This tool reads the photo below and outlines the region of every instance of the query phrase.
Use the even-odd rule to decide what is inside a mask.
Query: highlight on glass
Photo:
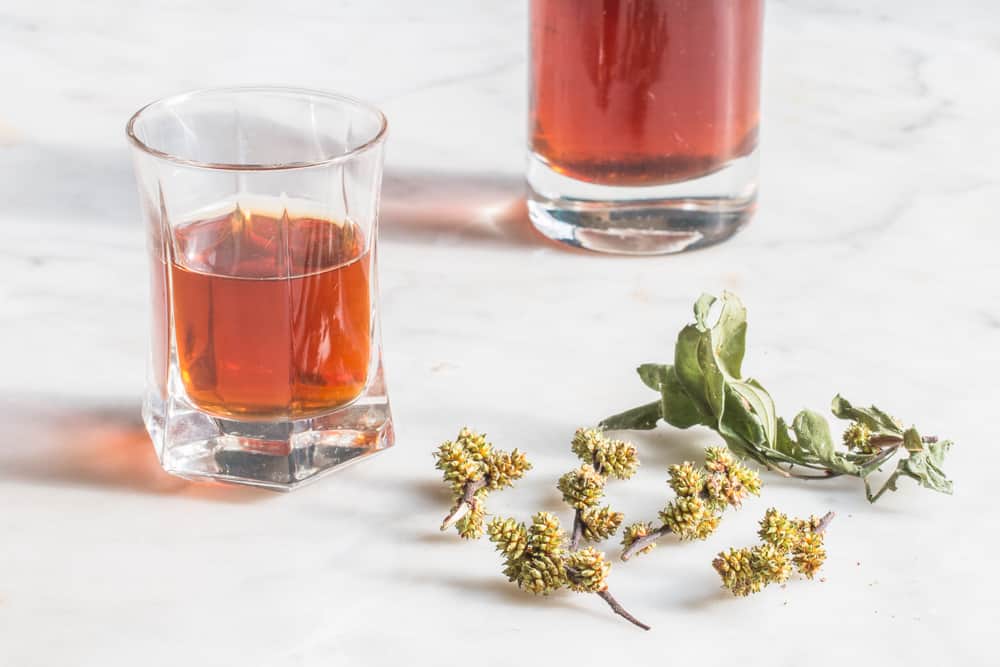
[[[136,112],[127,125],[148,239],[151,301],[149,371],[142,415],[165,470],[185,477],[217,479],[288,490],[327,472],[391,446],[395,437],[382,369],[376,263],[378,211],[386,121],[381,111],[352,98],[327,92],[271,87],[200,90],[160,100]]]

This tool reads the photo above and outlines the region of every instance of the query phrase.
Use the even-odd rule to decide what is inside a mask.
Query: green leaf
[[[737,392],[732,385],[726,385],[725,390],[725,410],[719,424],[720,430],[727,434],[738,437],[750,446],[767,446],[764,428],[754,412],[751,404]]]
[[[645,385],[655,391],[660,392],[666,374],[671,370],[671,366],[659,364],[648,363],[640,365],[637,369],[637,373]]]
[[[939,467],[943,464],[944,458],[953,443],[949,440],[944,440],[933,443],[927,444],[926,448],[930,462],[937,467]]]
[[[685,429],[697,424],[713,425],[713,421],[710,417],[706,422],[706,414],[702,412],[697,403],[687,394],[672,365],[667,367],[661,387],[661,413],[664,420],[678,428]]]
[[[765,442],[774,447],[777,428],[777,420],[775,406],[773,400],[767,391],[755,379],[749,379],[745,381],[732,381],[728,385],[748,402],[763,428]]]
[[[705,395],[713,414],[720,420],[724,412],[726,380],[718,365],[712,347],[711,336],[702,338],[698,350],[698,359],[702,369],[705,389]]]
[[[721,370],[731,378],[737,379],[741,378],[741,366],[745,352],[747,324],[746,319],[746,309],[736,296],[728,292],[724,292],[722,297],[723,305],[718,321],[712,329],[713,348]]]
[[[695,325],[688,325],[682,329],[678,336],[675,352],[674,368],[680,383],[688,395],[698,406],[701,412],[718,418],[723,409],[723,387],[725,380],[715,363],[714,355],[711,350],[711,332],[701,330]]]
[[[817,413],[809,410],[803,410],[794,418],[792,426],[799,447],[806,452],[812,453],[819,461],[828,462],[833,459],[834,451],[834,445],[827,420]]]
[[[712,306],[716,301],[716,297],[704,292],[694,304],[694,312],[697,325],[703,330],[707,331],[711,328],[708,324],[708,319]]]
[[[924,446],[920,434],[916,429],[911,427],[903,433],[903,444],[907,451],[911,453],[924,452]]]
[[[789,427],[783,418],[778,417],[776,421],[776,433],[773,442],[773,448],[777,451],[792,459],[802,459],[804,456],[804,452],[798,444],[789,434]]]
[[[902,436],[904,427],[900,422],[875,406],[864,408],[855,407],[848,401],[838,394],[832,399],[831,410],[837,418],[862,422],[877,434]]]
[[[949,494],[953,493],[953,484],[944,473],[930,458],[925,452],[911,453],[907,458],[899,461],[897,470],[903,475],[913,478],[923,486],[942,493]]]
[[[660,407],[661,401],[658,400],[606,418],[600,422],[599,426],[609,430],[649,430],[655,428],[660,417]]]

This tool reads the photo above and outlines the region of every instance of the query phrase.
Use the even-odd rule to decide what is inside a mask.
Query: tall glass
[[[757,182],[757,143],[763,0],[531,0],[531,47],[529,209],[533,223],[545,235],[568,244],[600,251],[640,254],[671,253],[727,239],[751,218],[754,210]]]
[[[153,102],[136,113],[127,125],[148,239],[152,312],[148,382],[142,415],[165,470],[178,475],[244,483],[285,490],[393,444],[392,420],[382,374],[376,264],[378,210],[386,120],[380,111],[352,98],[324,92],[279,88],[228,88],[193,92]]]

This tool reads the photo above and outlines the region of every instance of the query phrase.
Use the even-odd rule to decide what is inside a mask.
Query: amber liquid
[[[189,399],[199,408],[215,415],[250,420],[314,416],[354,400],[363,390],[367,381],[371,341],[370,258],[363,236],[354,224],[316,218],[267,215],[237,210],[228,215],[186,224],[173,231],[173,259],[168,265],[178,371]]]
[[[531,129],[533,150],[554,170],[576,179],[609,185],[655,185],[700,177],[724,167],[732,159],[749,154],[757,144],[760,62],[763,0],[532,0],[531,31],[532,68]]]

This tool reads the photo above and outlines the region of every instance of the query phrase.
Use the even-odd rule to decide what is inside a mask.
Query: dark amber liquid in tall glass
[[[617,186],[638,186],[670,183],[707,175],[755,149],[757,137],[763,0],[531,0],[531,124],[532,148],[552,169],[578,180]]]
[[[363,391],[367,379],[371,341],[370,258],[362,235],[353,223],[340,223],[319,218],[275,216],[237,210],[228,215],[184,225],[174,230],[174,257],[169,270],[177,365],[187,396],[198,407],[210,413],[240,419],[257,420],[314,416],[352,401]]]

